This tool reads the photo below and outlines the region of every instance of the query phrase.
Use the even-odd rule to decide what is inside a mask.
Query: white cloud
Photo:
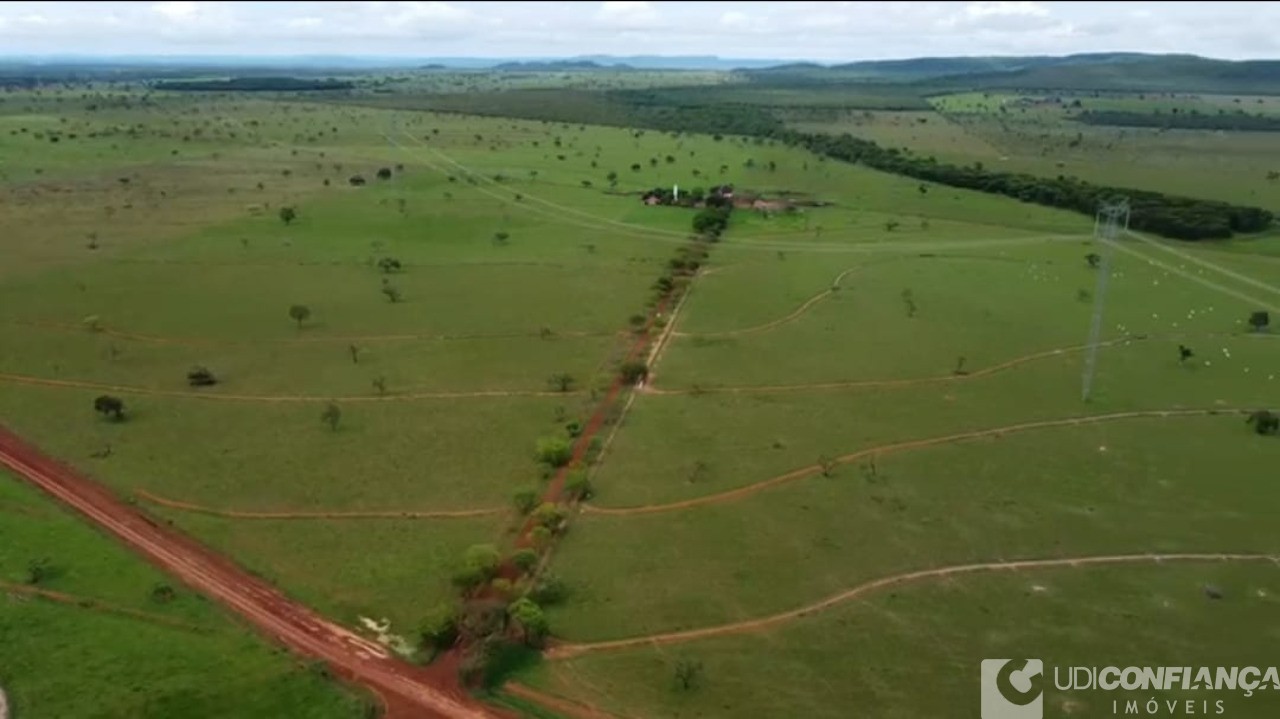
[[[1024,16],[1043,17],[1049,15],[1049,10],[1039,2],[1021,1],[988,1],[971,3],[965,7],[965,14],[975,18],[998,16]]]
[[[603,28],[624,30],[654,28],[657,24],[658,15],[652,3],[643,1],[620,1],[602,2],[595,16],[598,25]]]
[[[461,0],[294,2],[231,2],[176,0],[136,2],[71,0],[66,2],[0,2],[0,54],[63,53],[70,47],[86,54],[126,54],[207,52],[221,54],[345,54],[427,56],[536,56],[588,54],[685,54],[845,61],[930,55],[1059,54],[1113,50],[1184,52],[1226,57],[1263,56],[1280,52],[1280,35],[1265,29],[1280,26],[1280,3],[1165,3],[1158,8],[1139,2],[924,1],[918,2],[657,2],[465,2]],[[1107,25],[1135,24],[1137,32],[1107,32]]]
[[[199,3],[187,0],[175,0],[156,3],[151,6],[152,11],[172,21],[184,21],[195,17],[199,11]]]

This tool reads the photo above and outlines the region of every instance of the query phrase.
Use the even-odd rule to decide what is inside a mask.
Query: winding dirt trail
[[[792,312],[781,318],[761,324],[737,329],[714,332],[695,333],[691,332],[673,332],[674,337],[719,338],[736,336],[761,332],[769,330],[796,320],[803,315],[813,306],[837,293],[841,282],[847,276],[867,266],[865,264],[845,269],[832,280],[829,287],[808,299]]]
[[[536,703],[572,719],[620,719],[616,716],[594,707],[534,689],[526,685],[512,681],[503,685],[503,690],[512,695],[528,701]]]
[[[868,448],[833,459],[836,464],[846,464],[865,458],[988,437],[995,437],[1035,430],[1071,426],[1077,426],[1137,418],[1161,418],[1218,415],[1245,414],[1250,409],[1221,407],[1209,409],[1180,409],[1132,411],[1029,422],[921,439],[896,442]],[[660,513],[737,500],[780,485],[822,473],[822,466],[814,464],[763,481],[719,493],[663,504],[608,508],[589,504],[582,507],[585,513],[616,516]]]
[[[134,489],[134,495],[147,502],[172,509],[230,519],[265,520],[356,520],[379,519],[457,519],[490,516],[508,512],[506,508],[489,508],[466,510],[436,510],[424,511],[402,510],[374,511],[250,511],[219,509],[162,497],[142,489]]]
[[[1051,349],[1018,357],[977,370],[914,378],[858,380],[818,383],[770,385],[717,386],[676,389],[664,389],[647,385],[643,391],[651,395],[759,394],[873,388],[893,388],[966,381],[990,376],[1031,362],[1084,351],[1090,346],[1084,344]],[[1183,333],[1152,335],[1130,335],[1100,342],[1097,347],[1104,348],[1148,341],[1172,341],[1197,338],[1234,338],[1255,340],[1280,339],[1280,335],[1272,334],[1221,332]]]
[[[378,395],[322,396],[294,395],[252,395],[170,390],[117,385],[79,380],[64,380],[12,374],[0,373],[0,381],[24,385],[97,390],[144,396],[172,397],[188,399],[272,403],[310,403],[335,401],[346,402],[378,402],[441,399],[476,398],[539,397],[561,397],[578,395],[582,392],[499,390],[485,390],[466,392],[415,392],[411,391]]]
[[[6,593],[40,598],[61,604],[78,608],[131,619],[143,621],[168,628],[174,628],[201,634],[215,633],[215,629],[179,620],[166,616],[118,606],[93,598],[68,594],[32,586],[0,581],[0,594]]]
[[[228,608],[268,636],[301,655],[325,662],[342,678],[368,686],[384,700],[389,718],[434,717],[469,719],[506,715],[482,705],[463,691],[447,661],[422,669],[395,658],[386,649],[327,620],[183,533],[149,519],[98,484],[48,456],[0,426],[0,463],[55,499],[74,510],[148,560]]]
[[[551,648],[544,655],[550,659],[566,659],[592,652],[613,651],[643,646],[658,646],[726,635],[754,632],[815,613],[885,588],[926,580],[943,579],[958,575],[1001,571],[1091,566],[1146,562],[1266,561],[1280,563],[1280,556],[1257,553],[1181,553],[1161,554],[1145,553],[1141,554],[1107,555],[1004,561],[958,565],[913,571],[875,579],[814,603],[784,612],[756,619],[686,631],[657,634],[649,636],[588,643],[566,643]]]

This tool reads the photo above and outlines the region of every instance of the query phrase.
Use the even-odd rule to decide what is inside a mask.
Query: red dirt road
[[[400,719],[423,717],[454,719],[477,719],[507,715],[482,704],[465,694],[447,660],[423,669],[398,660],[380,646],[330,622],[184,534],[153,521],[111,494],[106,488],[54,460],[0,426],[0,463],[64,504],[72,508],[165,571],[216,600],[266,634],[298,654],[326,662],[338,676],[369,687],[385,702],[387,718]]]

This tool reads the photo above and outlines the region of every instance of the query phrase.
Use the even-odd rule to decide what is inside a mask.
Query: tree
[[[379,268],[384,274],[388,274],[402,270],[402,264],[398,259],[391,257],[383,257],[377,263]]]
[[[152,600],[158,603],[167,603],[172,601],[177,597],[177,593],[172,586],[163,583],[159,583],[153,586],[151,593]]]
[[[901,295],[905,305],[908,318],[913,318],[917,311],[917,306],[914,300],[913,291],[909,288],[903,290]]]
[[[190,386],[195,387],[216,385],[218,381],[214,374],[207,367],[201,366],[195,366],[187,374],[187,380]]]
[[[392,172],[390,168],[384,167],[377,170],[376,177],[380,180],[387,180],[391,178]]]
[[[31,585],[36,585],[50,578],[54,573],[54,568],[50,560],[46,557],[29,560],[27,567],[27,583]]]
[[[647,377],[648,371],[647,365],[643,361],[635,360],[622,363],[619,369],[619,375],[624,384],[635,385],[641,383]]]
[[[688,691],[695,688],[701,677],[703,666],[701,662],[687,659],[681,659],[677,661],[674,670],[674,675],[677,686],[683,691]]]
[[[353,343],[348,345],[348,350],[353,364],[359,364],[360,347]]]
[[[456,605],[446,602],[441,602],[430,609],[419,623],[418,628],[420,642],[423,647],[438,650],[444,650],[453,645],[457,637],[460,611]]]
[[[380,396],[384,396],[386,393],[386,379],[384,375],[379,375],[372,379],[372,384]]]
[[[118,422],[123,421],[124,417],[124,401],[117,397],[106,395],[98,396],[94,401],[94,410]]]
[[[493,239],[494,244],[501,246],[505,246],[508,242],[510,237],[509,232],[503,231],[494,232]]]
[[[554,575],[547,572],[542,572],[528,592],[528,597],[542,606],[551,606],[564,600],[569,595],[569,588],[564,582]]]
[[[582,500],[589,499],[592,495],[592,489],[587,472],[580,470],[569,473],[565,480],[564,487],[564,491],[567,496],[573,500]]]
[[[1269,313],[1266,311],[1253,311],[1249,317],[1248,322],[1254,332],[1261,332],[1269,326]]]
[[[464,589],[471,589],[489,582],[497,573],[501,563],[501,555],[496,547],[490,544],[480,544],[469,547],[464,553],[462,564],[454,574],[453,582]]]
[[[1091,252],[1084,256],[1089,268],[1095,268],[1099,267],[1102,258],[1099,254]]]
[[[525,644],[535,648],[541,646],[549,628],[548,623],[542,609],[533,601],[526,597],[522,597],[511,604],[508,608],[508,616],[517,634]]]
[[[350,177],[349,180],[349,184],[352,186],[362,186],[366,184],[366,179],[362,176],[357,174]],[[450,178],[451,180],[454,178]]]
[[[329,425],[331,430],[336,432],[339,426],[342,414],[339,406],[334,402],[330,401],[326,405],[320,416],[322,422]]]
[[[540,526],[552,532],[557,531],[561,526],[565,518],[564,510],[559,506],[553,502],[543,502],[533,511],[532,516],[533,520]]]
[[[511,557],[512,564],[522,572],[527,574],[538,564],[538,555],[534,550],[527,548],[522,548],[515,551]]]
[[[1179,354],[1179,362],[1183,363],[1194,356],[1194,352],[1187,346],[1179,344],[1178,348]]]
[[[550,376],[548,380],[549,385],[558,392],[568,392],[572,387],[575,381],[572,375],[562,372]]]
[[[695,215],[692,221],[692,227],[696,233],[718,236],[727,229],[731,210],[729,206],[712,207],[708,206]]]
[[[306,305],[294,304],[289,309],[289,315],[297,324],[300,330],[302,325],[311,315],[311,310]]]
[[[896,220],[890,220],[885,223],[885,227],[886,231],[891,232],[895,230],[900,226],[900,222]]]
[[[278,214],[281,220],[286,226],[291,224],[297,217],[297,213],[294,207],[288,206],[284,206],[279,209]]]
[[[559,437],[548,437],[537,440],[536,457],[538,461],[556,468],[567,465],[572,458],[572,448],[568,441]]]
[[[381,291],[387,298],[390,303],[398,303],[402,298],[400,291],[395,287],[388,284],[384,284],[381,289]]]
[[[1267,410],[1260,410],[1251,413],[1246,422],[1254,426],[1254,431],[1260,435],[1273,435],[1280,431],[1280,417]]]
[[[523,515],[527,515],[537,507],[540,496],[538,487],[530,485],[519,488],[513,492],[512,499],[514,505],[519,512]]]

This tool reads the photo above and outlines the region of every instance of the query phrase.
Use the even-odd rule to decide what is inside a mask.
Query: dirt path
[[[864,458],[988,437],[996,437],[1033,430],[1084,425],[1128,419],[1244,414],[1250,409],[1221,407],[1210,409],[1181,409],[1133,411],[1029,422],[922,439],[905,441],[876,446],[838,457],[833,460],[836,464],[847,464]],[[670,503],[629,507],[611,508],[587,505],[582,510],[587,513],[606,515],[631,515],[667,512],[740,499],[770,488],[821,473],[822,467],[818,465],[809,465],[763,481],[718,493]]]
[[[1090,566],[1146,562],[1268,561],[1274,563],[1280,562],[1280,556],[1246,553],[1180,553],[1176,554],[1137,554],[1090,556],[1065,558],[1006,561],[959,565],[921,570],[888,576],[866,582],[844,592],[796,609],[752,620],[692,630],[610,641],[558,645],[547,651],[545,656],[550,659],[567,659],[591,652],[619,650],[641,646],[654,646],[684,642],[718,636],[758,631],[821,611],[836,605],[885,588],[925,580],[945,579],[951,576],[998,571]]]
[[[646,358],[647,375],[642,385],[647,386],[653,382],[663,352],[668,345],[672,337],[679,334],[675,330],[681,311],[692,292],[695,283],[698,278],[705,275],[700,270],[693,275],[666,321],[663,330],[652,346]]]
[[[513,696],[535,703],[572,719],[619,719],[614,715],[610,714],[595,707],[586,705],[558,696],[545,693],[516,682],[509,682],[503,686],[503,690]]]
[[[244,402],[284,403],[349,402],[379,402],[436,399],[530,397],[561,397],[577,395],[582,392],[498,390],[484,390],[468,392],[415,392],[411,391],[378,395],[324,396],[290,395],[249,395],[190,391],[168,390],[117,385],[78,380],[64,380],[0,373],[0,382],[37,386],[86,389],[136,395]]]
[[[134,494],[139,498],[151,503],[172,509],[232,519],[267,520],[349,520],[372,519],[451,519],[490,516],[506,512],[507,508],[495,508],[464,510],[415,511],[405,510],[377,511],[246,511],[219,509],[161,497],[141,489],[135,489]]]
[[[146,622],[166,627],[204,634],[214,633],[213,629],[179,620],[166,616],[114,605],[92,598],[67,594],[28,585],[16,584],[0,581],[0,594],[20,595],[40,598],[65,605]]]
[[[758,393],[776,393],[874,388],[895,388],[964,381],[989,376],[1028,363],[1085,350],[1089,345],[1074,345],[1025,355],[983,368],[958,374],[954,373],[915,378],[867,380],[781,385],[714,386],[683,389],[665,389],[649,386],[645,388],[645,394],[662,395],[680,395]],[[1185,333],[1150,335],[1132,335],[1099,342],[1098,347],[1103,348],[1137,342],[1214,338],[1267,339],[1280,339],[1280,335],[1265,333],[1243,333],[1222,332],[1218,333]]]
[[[814,305],[836,293],[842,280],[847,276],[864,267],[860,265],[846,269],[837,275],[830,284],[829,288],[815,295],[804,302],[796,309],[784,317],[761,324],[744,328],[714,332],[693,333],[687,332],[675,332],[674,336],[683,337],[716,338],[730,337],[766,331],[798,319]]]
[[[328,663],[339,676],[369,686],[385,700],[390,718],[429,717],[476,719],[500,714],[469,697],[460,687],[447,662],[424,669],[402,662],[378,645],[328,621],[186,535],[155,522],[117,498],[99,484],[62,465],[7,430],[0,427],[0,463],[62,503],[72,508],[162,569],[227,607],[266,635],[302,655]]]
[[[0,719],[9,719],[9,713],[7,697],[3,687],[0,687]]]
[[[445,334],[430,334],[340,335],[318,335],[256,339],[245,340],[173,337],[145,334],[104,327],[92,332],[82,325],[53,322],[29,321],[12,321],[8,323],[18,326],[78,333],[89,333],[123,340],[154,344],[204,347],[215,346],[300,345],[331,343],[348,344],[423,341],[471,341],[542,338],[541,331],[497,333]],[[568,330],[555,332],[554,336],[558,338],[582,338],[615,336],[618,332]]]

